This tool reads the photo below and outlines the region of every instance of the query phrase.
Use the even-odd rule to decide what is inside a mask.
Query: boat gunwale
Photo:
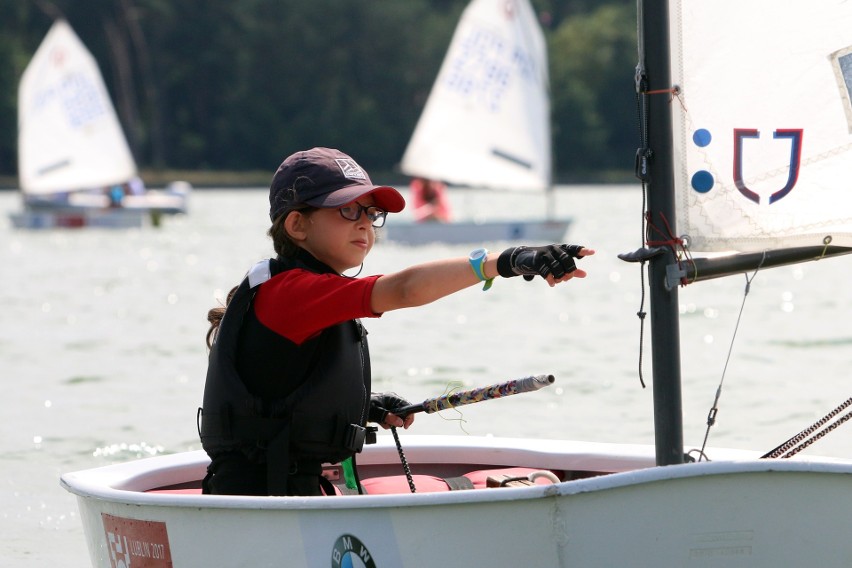
[[[566,481],[557,484],[501,488],[497,491],[486,490],[376,495],[342,495],[335,498],[197,495],[151,493],[142,485],[155,479],[158,487],[187,481],[185,473],[193,471],[195,480],[202,476],[209,461],[203,450],[166,455],[69,473],[61,476],[61,485],[79,498],[142,506],[217,509],[294,510],[360,509],[501,502],[575,495],[638,485],[706,476],[776,473],[852,474],[852,461],[835,458],[757,459],[756,453],[736,450],[716,450],[728,459],[659,467],[653,465],[653,447],[552,440],[528,440],[497,438],[465,439],[459,444],[457,438],[444,436],[415,436],[405,453],[412,459],[426,464],[437,458],[449,464],[457,457],[470,458],[471,453],[478,454],[469,462],[486,463],[488,455],[496,464],[517,461],[530,464],[536,457],[558,469],[557,461],[591,462],[595,460],[619,460],[636,468],[593,477]],[[392,443],[384,440],[361,455],[360,465],[380,463],[396,450]]]

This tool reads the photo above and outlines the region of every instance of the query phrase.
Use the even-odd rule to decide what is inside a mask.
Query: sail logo
[[[331,564],[332,568],[377,568],[373,558],[366,546],[355,536],[347,534],[343,534],[335,542],[332,552]]]
[[[773,134],[774,139],[788,139],[791,146],[787,181],[785,185],[770,195],[769,200],[770,205],[788,195],[797,182],[800,168],[802,140],[803,134],[802,129],[776,129]],[[743,151],[744,141],[749,138],[760,138],[760,132],[755,129],[734,129],[734,159],[733,172],[735,185],[742,195],[756,203],[760,203],[760,195],[748,188],[743,180]]]
[[[68,55],[64,46],[58,46],[49,52],[49,60],[51,65],[61,69],[65,65]]]
[[[361,180],[366,180],[367,178],[366,174],[356,162],[352,159],[347,159],[339,158],[335,160],[344,177],[348,179]]]
[[[490,29],[476,25],[465,32],[454,51],[451,47],[452,60],[448,57],[449,64],[439,80],[450,92],[462,98],[468,104],[480,107],[489,113],[497,114],[503,112],[504,104],[513,89],[518,89],[518,85],[529,85],[521,88],[537,88],[541,73],[536,62],[535,53],[530,51],[523,42],[511,41]]]
[[[72,128],[82,128],[94,122],[107,113],[106,107],[96,85],[87,77],[80,73],[75,73],[64,78],[59,85],[61,103],[67,118]]]
[[[746,158],[750,155],[747,142],[751,140],[756,140],[760,138],[760,131],[752,128],[735,128],[733,132],[733,150],[732,171],[734,184],[739,192],[747,199],[757,204],[761,204],[761,195],[747,184],[745,180]],[[777,202],[789,194],[797,183],[801,166],[801,157],[803,134],[803,129],[775,129],[772,134],[773,140],[789,143],[789,154],[787,167],[787,179],[781,187],[774,190],[769,196],[768,201],[770,205]],[[709,171],[703,169],[694,173],[691,179],[691,186],[698,193],[708,193],[715,185],[714,175]],[[709,146],[712,140],[712,134],[707,129],[698,129],[693,134],[693,142],[697,147],[702,148]],[[782,154],[779,159],[783,160]]]

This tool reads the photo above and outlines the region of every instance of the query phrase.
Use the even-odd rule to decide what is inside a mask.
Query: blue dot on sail
[[[700,170],[692,176],[691,184],[694,190],[700,193],[708,193],[713,187],[715,182],[711,173],[705,170]]]
[[[709,145],[712,140],[712,135],[708,130],[704,129],[699,129],[694,132],[693,137],[693,141],[697,146],[701,147],[705,147]]]

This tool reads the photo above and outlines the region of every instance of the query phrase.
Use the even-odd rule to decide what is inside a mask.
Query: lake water
[[[0,553],[4,565],[84,567],[89,561],[74,497],[59,487],[59,474],[148,455],[199,449],[194,418],[201,399],[206,366],[206,313],[255,261],[271,254],[264,189],[195,191],[189,216],[166,219],[162,227],[122,231],[66,230],[34,232],[12,230],[6,216],[20,206],[17,193],[0,193],[0,373],[6,393],[0,400],[0,462],[6,477],[0,482]],[[413,428],[401,436],[432,433],[534,437],[653,444],[649,329],[645,335],[645,390],[638,380],[640,329],[637,316],[641,295],[639,267],[619,261],[615,255],[641,246],[641,192],[638,186],[598,187],[560,187],[555,196],[556,215],[575,218],[566,240],[597,249],[597,255],[581,262],[590,277],[551,289],[540,281],[498,280],[487,294],[475,287],[425,307],[388,313],[380,319],[368,320],[376,390],[393,390],[416,402],[456,387],[471,388],[529,375],[551,373],[557,383],[539,392],[463,407],[461,415],[451,412],[418,416]],[[851,396],[847,372],[852,366],[852,261],[842,258],[763,271],[753,280],[728,366],[710,446],[770,450]],[[686,449],[700,446],[742,304],[746,278],[739,276],[690,286],[680,291]],[[545,199],[465,190],[452,196],[460,215],[526,218],[543,215]],[[367,260],[362,274],[385,273],[434,258],[467,255],[471,246],[402,247],[379,242]],[[847,425],[813,445],[806,453],[849,457],[852,428]]]

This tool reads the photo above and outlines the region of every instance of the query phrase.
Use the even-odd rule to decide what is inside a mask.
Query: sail
[[[786,4],[773,0],[678,0],[671,0],[672,82],[680,91],[671,104],[674,125],[675,187],[677,194],[678,235],[687,235],[693,251],[754,251],[795,246],[852,246],[852,107],[849,100],[852,87],[852,3],[839,0],[813,0]]]
[[[409,176],[437,179],[456,185],[522,190],[545,190],[551,183],[551,145],[548,85],[547,51],[543,34],[528,0],[473,0],[464,11],[422,114],[401,163],[401,170]]]
[[[136,175],[136,166],[95,60],[66,22],[60,20],[54,23],[23,74],[19,88],[18,112],[19,116],[19,183],[24,194],[41,195],[72,190],[98,188],[126,182]]]

